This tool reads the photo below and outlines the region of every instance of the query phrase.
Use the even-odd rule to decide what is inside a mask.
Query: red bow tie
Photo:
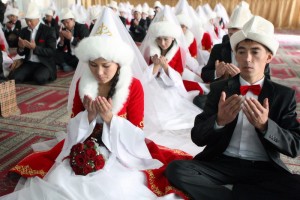
[[[243,96],[244,95],[249,91],[251,91],[253,94],[258,96],[260,94],[261,90],[261,86],[259,85],[246,85],[244,86],[240,86],[240,92]]]

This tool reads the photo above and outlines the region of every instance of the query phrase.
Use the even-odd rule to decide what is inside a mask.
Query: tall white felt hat
[[[154,4],[154,9],[156,7],[163,8],[163,7],[160,1],[155,1]]]
[[[242,30],[239,31],[233,34],[230,38],[230,43],[233,50],[235,51],[238,43],[246,39],[249,39],[262,44],[270,49],[273,55],[275,55],[277,50],[279,46],[279,42],[275,39],[274,32],[274,28],[273,24],[269,21],[259,16],[254,16],[243,26]]]
[[[6,16],[13,15],[19,17],[20,11],[19,13],[19,9],[15,8],[10,8],[12,9],[8,9],[5,14]]]
[[[135,13],[136,12],[142,13],[142,7],[139,3],[134,9]]]
[[[48,9],[47,11],[46,9],[45,15],[52,16],[53,18],[54,13],[52,9]]]
[[[189,30],[192,26],[192,21],[190,17],[187,15],[182,13],[176,16],[180,24],[186,26]]]
[[[233,28],[242,29],[243,25],[252,17],[251,11],[250,11],[249,7],[245,6],[237,6],[234,10],[229,20],[229,22],[227,26],[227,28]]]
[[[115,8],[117,11],[118,9],[118,3],[115,1],[111,1],[108,7]]]
[[[28,7],[25,17],[27,19],[39,19],[41,16],[39,9],[35,3],[34,2],[30,2],[28,6]]]
[[[75,17],[71,10],[68,8],[64,8],[63,10],[62,8],[60,20],[62,21],[68,19],[75,19]]]
[[[149,8],[148,13],[148,15],[153,16],[155,15],[154,9],[153,8]]]

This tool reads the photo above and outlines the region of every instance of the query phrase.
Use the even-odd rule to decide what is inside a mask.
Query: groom
[[[224,200],[229,199],[255,200],[260,199],[300,199],[300,176],[291,174],[280,158],[280,153],[294,158],[300,154],[300,127],[297,120],[295,95],[295,91],[291,89],[268,80],[264,75],[265,64],[270,63],[278,48],[279,44],[274,38],[274,28],[272,23],[258,16],[255,16],[245,24],[242,29],[231,36],[230,42],[240,69],[240,74],[229,79],[213,83],[203,112],[197,116],[191,134],[193,142],[199,146],[207,147],[192,160],[186,161],[174,161],[167,167],[166,174],[169,181],[175,186],[188,194],[194,199],[220,199]]]

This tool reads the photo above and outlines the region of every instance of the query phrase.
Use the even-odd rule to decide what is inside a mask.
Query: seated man
[[[78,62],[78,58],[75,56],[74,51],[75,48],[82,39],[89,36],[89,31],[87,27],[83,24],[81,24],[75,21],[75,17],[72,12],[68,9],[64,9],[62,12],[61,21],[63,23],[64,27],[60,32],[59,34],[60,40],[57,47],[56,54],[56,64],[62,67],[63,71],[67,72],[72,71],[77,67]]]
[[[45,18],[44,16],[43,20],[45,24],[46,25],[52,28],[56,35],[56,39],[60,38],[59,37],[59,26],[57,21],[53,18],[54,14],[54,11],[52,9],[48,9],[45,14]]]
[[[189,161],[174,161],[167,167],[166,176],[173,185],[187,193],[194,199],[220,199],[224,200],[231,199],[254,200],[261,199],[300,199],[300,175],[292,174],[280,158],[280,153],[294,158],[300,154],[300,125],[297,120],[295,94],[294,90],[271,81],[264,76],[265,64],[270,63],[277,50],[279,45],[274,36],[274,27],[272,23],[258,16],[254,16],[245,25],[242,30],[232,35],[230,39],[231,47],[235,52],[238,65],[240,69],[240,73],[232,78],[212,83],[210,92],[203,113],[197,116],[191,134],[193,142],[199,146],[205,146],[204,150]]]
[[[25,59],[22,65],[10,74],[10,78],[15,79],[16,83],[21,83],[25,81],[33,81],[40,85],[47,83],[56,79],[56,68],[54,60],[55,49],[56,43],[55,33],[48,27],[39,21],[40,15],[38,7],[32,3],[30,3],[25,18],[28,27],[23,28],[20,33],[17,52],[21,56],[25,55]]]
[[[18,39],[21,29],[21,21],[18,19],[19,15],[19,10],[16,8],[11,8],[6,11],[6,16],[8,20],[5,25],[4,30],[5,37],[10,48],[16,49],[18,46]]]
[[[137,6],[134,10],[134,19],[131,20],[131,24],[129,30],[130,30],[130,34],[135,42],[142,42],[145,36],[146,36],[146,32],[148,28],[147,26],[147,22],[144,18],[143,20],[141,16],[142,11],[142,7],[141,6]]]

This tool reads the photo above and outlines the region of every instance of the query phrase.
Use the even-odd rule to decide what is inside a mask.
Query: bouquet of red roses
[[[72,168],[76,175],[86,175],[92,172],[94,172],[98,170],[103,168],[105,164],[105,160],[103,156],[100,152],[99,145],[96,141],[97,140],[93,138],[89,140],[87,140],[83,143],[79,143],[75,145],[71,148],[70,157],[69,155],[70,160],[70,164]]]

